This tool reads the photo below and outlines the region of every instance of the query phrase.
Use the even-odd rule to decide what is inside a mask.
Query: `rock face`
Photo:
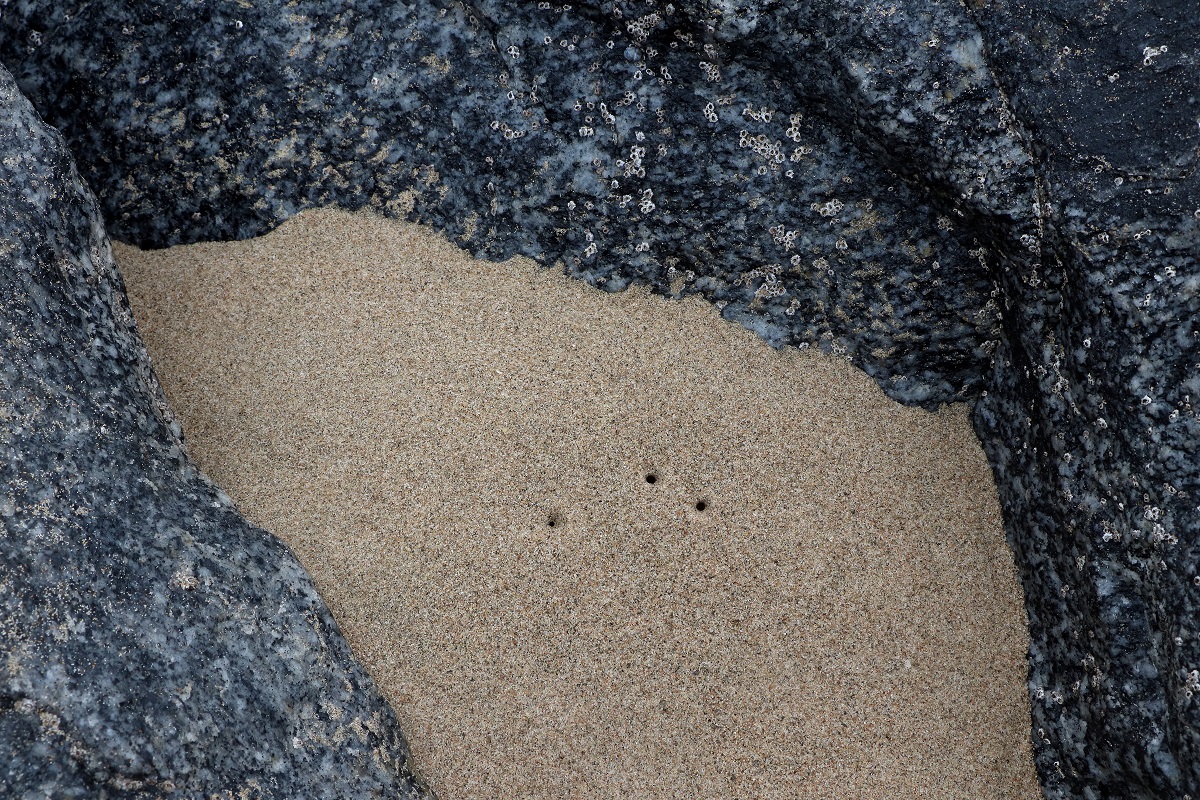
[[[1193,401],[1200,402],[1200,293],[1200,182],[1197,178],[1200,20],[1180,6],[1146,1],[1118,11],[1065,1],[1035,12],[1003,0],[976,11],[994,72],[1030,133],[1039,181],[1039,231],[1026,253],[1009,252],[996,276],[1006,301],[1005,330],[992,387],[975,408],[974,423],[992,463],[1025,585],[1032,635],[1030,684],[1039,771],[1049,797],[1200,797],[1200,462],[1200,433]]]
[[[1003,97],[985,66],[978,32],[953,4],[927,4],[928,15],[893,17],[848,6],[759,10],[708,4],[609,3],[540,8],[534,3],[305,2],[294,4],[31,4],[0,19],[13,71],[26,94],[70,143],[116,237],[146,247],[262,234],[302,207],[331,204],[403,213],[402,193],[410,191],[414,217],[454,233],[467,248],[495,259],[521,253],[551,263],[562,258],[570,272],[611,291],[642,281],[662,292],[701,293],[775,344],[824,343],[850,353],[897,397],[930,405],[979,393],[1000,326],[988,268],[978,255],[968,216],[1028,214],[1032,185],[1029,157],[1011,127]],[[936,31],[945,48],[917,46]],[[927,181],[903,180],[918,170]]]
[[[1197,165],[1198,23],[1184,5],[1147,2],[1118,9],[1056,0],[1035,10],[1004,0],[966,6],[947,0],[805,3],[740,0],[551,3],[339,2],[46,3],[26,0],[0,17],[0,55],[45,119],[63,132],[116,237],[144,246],[257,235],[305,206],[371,207],[437,225],[483,256],[529,255],[609,290],[640,281],[665,294],[700,293],[774,344],[817,345],[852,358],[896,400],[928,406],[967,399],[996,476],[1027,598],[1032,637],[1030,682],[1036,760],[1047,798],[1200,798],[1200,671],[1197,422],[1190,399],[1200,391],[1196,315],[1200,205]]]
[[[252,796],[265,798],[428,797],[408,772],[408,751],[392,712],[351,654],[305,572],[282,543],[246,522],[187,458],[135,328],[95,200],[77,173],[61,137],[42,123],[5,71],[0,74],[0,550],[0,797],[106,798]]]

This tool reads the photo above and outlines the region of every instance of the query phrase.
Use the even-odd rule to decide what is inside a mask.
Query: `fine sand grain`
[[[933,414],[897,405],[847,362],[810,351],[775,351],[698,300],[667,301],[636,290],[611,296],[520,259],[500,264],[474,260],[428,228],[342,212],[306,212],[259,240],[148,252],[116,248],[141,329],[194,456],[250,519],[282,538],[309,569],[347,638],[398,713],[420,770],[444,800],[484,798],[962,798],[1038,798],[1029,747],[1025,614],[989,471],[961,406]]]

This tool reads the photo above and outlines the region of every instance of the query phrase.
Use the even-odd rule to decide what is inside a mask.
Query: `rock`
[[[0,70],[0,657],[0,797],[107,798],[200,797],[429,798],[408,768],[408,752],[393,713],[354,658],[306,573],[285,545],[247,522],[187,457],[135,327],[95,200],[78,173],[60,136],[41,122],[6,71]]]
[[[976,10],[989,50],[991,68],[1029,132],[1038,160],[1040,234],[1025,252],[1009,249],[995,274],[1009,306],[993,384],[975,409],[975,425],[992,464],[1024,582],[1031,625],[1031,688],[1036,759],[1048,798],[1200,798],[1200,462],[1200,428],[1193,406],[1200,401],[1200,346],[1198,340],[1200,225],[1197,106],[1200,95],[1200,19],[1183,7],[1152,1],[1115,9],[1064,1],[1036,11],[1002,0]]]
[[[967,5],[938,0],[808,3],[731,0],[554,3],[338,2],[53,5],[32,0],[7,9],[0,23],[0,46],[24,91],[70,144],[115,236],[143,246],[258,235],[302,208],[317,205],[365,206],[437,225],[474,252],[494,259],[522,252],[611,291],[638,281],[673,296],[701,294],[775,345],[818,345],[851,358],[897,400],[926,406],[966,399],[994,471],[1030,611],[1033,735],[1039,772],[1047,798],[1200,797],[1200,683],[1197,423],[1190,399],[1200,391],[1195,315],[1200,199],[1196,175],[1197,24],[1185,7],[1152,0],[1118,10],[1059,0],[1031,9],[1005,0]]]
[[[303,207],[335,204],[405,215],[447,230],[471,251],[497,259],[524,253],[612,291],[640,281],[665,294],[701,294],[775,345],[819,343],[853,358],[899,399],[932,407],[982,390],[999,330],[999,310],[967,216],[1014,213],[1033,189],[1028,154],[1002,121],[1005,103],[980,57],[979,33],[953,4],[926,4],[934,15],[914,34],[907,18],[863,17],[854,7],[758,10],[754,3],[670,7],[650,2],[537,8],[536,4],[302,0],[297,3],[85,4],[68,15],[59,4],[31,3],[7,11],[0,24],[14,74],[39,111],[66,136],[116,238],[146,247],[260,235]],[[942,58],[918,43],[936,24],[955,56]],[[903,181],[895,165],[931,179]],[[938,198],[971,194],[961,209]],[[977,170],[991,178],[990,189],[977,185]]]

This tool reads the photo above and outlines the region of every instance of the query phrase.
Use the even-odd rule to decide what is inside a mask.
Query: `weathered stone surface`
[[[639,280],[663,292],[701,293],[776,344],[823,344],[849,353],[898,398],[933,405],[980,391],[998,331],[998,313],[967,217],[1015,213],[1032,187],[1027,155],[1007,126],[1003,99],[983,63],[979,34],[953,3],[927,3],[928,18],[846,6],[731,8],[635,3],[540,7],[535,3],[308,2],[296,3],[75,4],[31,4],[2,19],[18,81],[49,122],[63,131],[99,196],[113,236],[145,246],[258,235],[302,207],[333,203],[402,213],[401,192],[414,192],[414,217],[458,234],[464,246],[494,258],[521,252],[549,263],[562,258],[572,273],[613,291]],[[937,50],[919,46],[937,28],[946,45]],[[926,181],[901,180],[918,169]],[[956,205],[938,198],[971,195]]]
[[[1114,8],[1062,1],[1042,11],[1005,1],[983,4],[976,13],[989,46],[989,63],[1030,133],[1038,164],[1040,232],[1026,253],[1008,250],[995,273],[1006,297],[1006,336],[997,354],[996,379],[975,410],[975,423],[993,466],[1024,580],[1031,625],[1031,692],[1038,768],[1049,797],[1200,798],[1200,501],[1198,491],[1200,429],[1193,407],[1200,398],[1200,293],[1200,183],[1196,175],[1200,128],[1200,18],[1183,4],[1144,2]]]
[[[310,580],[292,554],[270,534],[247,523],[188,459],[135,329],[95,200],[82,181],[60,136],[40,121],[6,71],[0,70],[0,795],[6,798],[299,797],[427,798],[408,770],[408,752],[392,712],[351,654]]]
[[[371,206],[438,225],[484,256],[526,253],[611,290],[642,281],[667,294],[700,293],[775,344],[817,344],[853,358],[896,399],[928,406],[966,398],[996,475],[1030,613],[1035,754],[1048,798],[1200,797],[1200,673],[1197,426],[1191,399],[1200,389],[1196,332],[1200,187],[1196,184],[1199,23],[1186,4],[1148,2],[1112,8],[1055,0],[1039,11],[1005,0],[966,7],[949,0],[807,3],[737,0],[559,3],[343,2],[43,3],[25,0],[0,17],[0,50],[25,92],[69,141],[116,237],[145,246],[255,235],[307,205]]]

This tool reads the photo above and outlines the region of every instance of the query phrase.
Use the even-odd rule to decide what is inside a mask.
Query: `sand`
[[[284,540],[308,568],[349,642],[400,716],[419,770],[442,798],[1034,798],[1039,796],[1031,760],[1025,678],[1028,637],[1020,587],[1003,535],[993,481],[962,406],[931,413],[897,405],[847,362],[809,350],[774,350],[697,299],[669,301],[636,290],[609,295],[520,259],[500,264],[474,260],[428,228],[342,212],[305,212],[262,239],[148,252],[116,248],[139,324],[194,458],[250,519]]]

